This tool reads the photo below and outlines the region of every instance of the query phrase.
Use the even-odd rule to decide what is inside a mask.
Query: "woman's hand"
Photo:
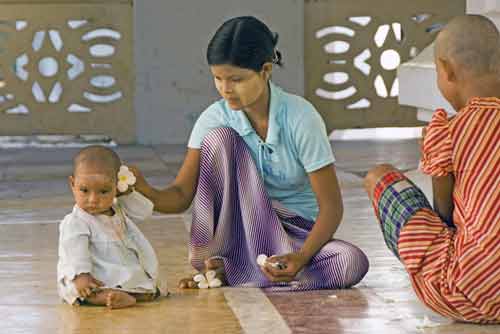
[[[268,279],[272,282],[289,282],[294,280],[298,272],[309,262],[309,258],[299,252],[295,252],[279,256],[273,256],[268,258],[266,264],[261,269]]]
[[[139,192],[144,194],[150,187],[144,176],[140,170],[135,166],[128,166],[129,170],[133,173],[136,178],[136,181],[133,187]]]

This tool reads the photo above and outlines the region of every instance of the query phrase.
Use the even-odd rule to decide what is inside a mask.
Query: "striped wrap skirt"
[[[200,174],[193,206],[193,214],[190,243],[190,260],[194,268],[201,271],[204,269],[204,261],[209,258],[217,258],[223,261],[228,286],[245,287],[259,287],[277,291],[296,291],[318,289],[338,289],[351,287],[361,281],[368,269],[368,261],[366,256],[359,248],[345,241],[333,239],[324,246],[297,275],[294,281],[287,283],[274,283],[269,281],[262,272],[256,261],[258,254],[281,255],[299,250],[313,227],[314,222],[296,215],[269,197],[247,146],[243,139],[231,128],[218,128],[210,132],[203,141],[200,156]]]

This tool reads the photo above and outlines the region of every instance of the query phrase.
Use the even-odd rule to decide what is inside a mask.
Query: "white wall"
[[[467,13],[472,14],[486,14],[495,12],[500,13],[500,0],[467,0]]]
[[[210,76],[205,58],[206,46],[217,27],[230,17],[244,15],[254,15],[261,19],[274,31],[280,34],[279,48],[284,56],[285,67],[274,72],[274,81],[289,91],[300,94],[304,93],[303,52],[303,1],[295,0],[272,1],[268,0],[212,0],[208,1],[192,0],[150,0],[135,2],[135,43],[136,87],[135,106],[137,118],[137,132],[138,142],[144,144],[185,144],[195,120],[201,111],[218,97]]]
[[[467,13],[472,14],[481,14],[489,17],[497,26],[500,30],[500,0],[467,0]]]

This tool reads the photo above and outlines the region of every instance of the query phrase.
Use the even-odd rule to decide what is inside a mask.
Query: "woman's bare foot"
[[[215,271],[216,275],[215,277],[219,279],[222,283],[222,287],[223,286],[227,285],[227,282],[225,272],[224,264],[222,260],[222,259],[215,258],[211,258],[206,260],[205,261],[205,265],[206,271],[210,270]]]
[[[178,287],[181,289],[192,289],[197,288],[197,284],[193,279],[193,277],[188,277],[190,278],[184,278],[179,281]]]
[[[223,286],[227,285],[225,274],[224,265],[222,260],[217,258],[213,258],[205,260],[205,267],[204,274],[208,271],[214,271],[216,275],[214,276],[221,281],[222,285]],[[194,276],[187,278],[181,279],[178,286],[182,289],[194,289],[198,288],[198,283],[194,281]]]
[[[127,293],[122,291],[114,290],[110,290],[112,291],[109,291],[106,297],[106,306],[111,309],[118,309],[123,308],[130,307],[136,304],[136,300],[134,297]]]

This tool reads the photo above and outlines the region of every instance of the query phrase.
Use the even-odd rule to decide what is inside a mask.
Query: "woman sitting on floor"
[[[273,65],[281,65],[281,55],[276,48],[278,38],[265,24],[253,17],[237,17],[227,21],[216,32],[208,46],[207,59],[216,87],[222,98],[207,108],[198,119],[191,134],[185,160],[173,184],[162,190],[153,189],[138,172],[136,188],[153,202],[156,210],[165,213],[177,213],[186,210],[194,199],[190,246],[192,265],[202,273],[212,269],[223,283],[231,286],[266,287],[277,290],[339,289],[353,286],[363,278],[368,269],[368,259],[360,249],[347,242],[332,238],[341,221],[343,213],[342,199],[335,171],[334,158],[323,120],[312,105],[301,97],[284,92],[270,81]],[[180,288],[196,288],[199,284],[190,277],[179,282]],[[259,265],[256,259],[261,254],[271,256]]]

